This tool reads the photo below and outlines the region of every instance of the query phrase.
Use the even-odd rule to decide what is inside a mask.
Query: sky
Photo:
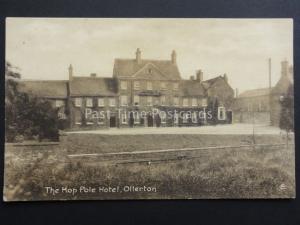
[[[183,79],[187,79],[200,68],[204,73],[204,79],[209,79],[226,73],[233,88],[237,88],[241,91],[249,89],[268,87],[268,58],[272,58],[272,85],[276,84],[280,76],[280,62],[285,59],[293,65],[293,19],[159,19],[97,18],[6,18],[6,60],[18,67],[23,79],[64,80],[68,79],[68,66],[72,63],[75,76],[88,76],[92,73],[97,73],[97,76],[112,77],[114,58],[134,58],[136,49],[141,48],[143,59],[170,59],[172,50],[177,50],[177,64]]]

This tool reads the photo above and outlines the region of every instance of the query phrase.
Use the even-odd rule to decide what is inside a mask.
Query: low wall
[[[219,146],[235,146],[251,144],[253,143],[253,139],[252,135],[222,135],[200,134],[157,134],[135,135],[113,135],[95,134],[73,133],[68,133],[61,137],[61,144],[68,154],[85,153],[105,153],[114,152],[155,150],[162,149],[172,149],[196,147]],[[274,144],[285,143],[285,137],[278,135],[260,135],[255,137],[255,144]]]

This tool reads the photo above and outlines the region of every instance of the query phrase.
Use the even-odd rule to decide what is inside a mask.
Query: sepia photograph
[[[293,45],[293,19],[273,19],[127,18],[35,18],[7,17],[6,21],[5,54],[5,130],[4,201],[93,200],[178,199],[292,199],[296,197],[295,184],[294,92]]]

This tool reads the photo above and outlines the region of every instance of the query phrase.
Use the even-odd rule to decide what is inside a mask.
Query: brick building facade
[[[138,48],[134,59],[114,59],[113,77],[98,77],[95,73],[89,76],[74,76],[73,68],[70,64],[69,71],[69,79],[65,81],[22,81],[20,85],[22,90],[35,95],[39,97],[48,99],[53,102],[53,106],[59,108],[59,115],[61,119],[67,121],[68,128],[75,129],[94,129],[107,127],[170,126],[197,126],[209,123],[206,113],[209,107],[213,105],[217,107],[215,123],[231,123],[231,106],[234,96],[234,92],[230,85],[226,74],[207,80],[203,80],[203,73],[200,69],[188,80],[182,79],[177,65],[176,51],[172,52],[170,60],[154,60],[142,59],[142,53]],[[181,112],[182,114],[176,116],[176,112]],[[168,113],[173,114],[172,118],[168,116]]]

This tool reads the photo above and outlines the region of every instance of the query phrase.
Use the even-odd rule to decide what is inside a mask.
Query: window
[[[173,100],[174,106],[179,106],[179,98],[178,97],[174,97]]]
[[[148,106],[152,106],[152,96],[147,96],[147,104]]]
[[[82,99],[80,98],[75,98],[75,106],[77,107],[81,107],[82,105]]]
[[[162,112],[161,115],[161,123],[165,124],[167,121],[167,116],[165,112]]]
[[[109,106],[111,107],[115,107],[116,106],[116,102],[115,98],[109,98]]]
[[[134,97],[134,105],[137,106],[139,105],[139,97],[140,96],[136,95]]]
[[[192,98],[192,106],[197,106],[198,104],[197,103],[197,99],[196,98]]]
[[[140,82],[138,81],[134,81],[134,90],[139,90],[140,88]]]
[[[86,107],[92,107],[93,105],[93,99],[91,98],[87,98],[86,101]]]
[[[202,100],[202,107],[207,107],[207,100],[208,99],[204,98]]]
[[[64,105],[64,101],[62,100],[55,100],[55,105],[56,107],[60,107]]]
[[[189,98],[183,98],[183,105],[184,107],[188,107],[189,106],[188,99]]]
[[[197,123],[197,113],[195,112],[193,112],[192,117],[192,121],[193,123]]]
[[[152,88],[152,82],[148,81],[147,84],[147,90],[152,90],[153,86]]]
[[[179,120],[179,117],[177,113],[175,113],[174,116],[174,124],[178,124]]]
[[[189,114],[185,113],[183,115],[183,123],[187,123],[188,121],[188,115]]]
[[[127,118],[126,113],[122,113],[121,116],[121,120],[122,124],[127,124]]]
[[[121,106],[127,106],[127,96],[123,95],[122,97],[121,95]]]
[[[160,97],[161,103],[162,106],[166,105],[166,96],[162,96]]]
[[[127,90],[127,82],[125,81],[121,81],[121,89],[123,90]]]
[[[179,84],[178,83],[174,83],[173,86],[173,90],[178,90],[179,86]]]
[[[226,114],[225,107],[218,107],[218,120],[225,120],[226,118]]]
[[[103,107],[105,105],[104,102],[104,98],[98,98],[98,105],[99,107]]]
[[[165,90],[167,85],[166,86],[166,82],[161,82],[161,89]]]
[[[136,112],[133,112],[134,125],[135,124],[139,124],[140,123],[139,118],[139,114],[136,110]]]
[[[248,112],[252,111],[252,104],[250,103],[248,103],[248,110],[247,108]]]

